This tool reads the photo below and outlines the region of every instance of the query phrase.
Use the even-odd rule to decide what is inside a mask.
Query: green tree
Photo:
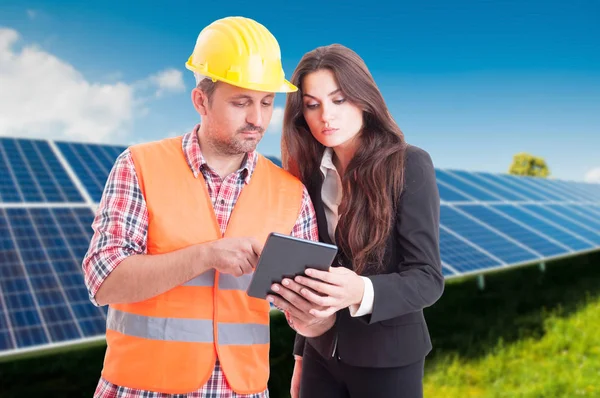
[[[530,154],[522,152],[514,155],[512,165],[510,166],[509,173],[513,175],[528,176],[540,177],[547,178],[550,174],[549,169],[544,159]]]

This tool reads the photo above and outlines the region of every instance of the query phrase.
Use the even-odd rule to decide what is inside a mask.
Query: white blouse
[[[321,193],[321,197],[326,217],[329,237],[335,243],[335,232],[339,218],[338,209],[341,202],[343,190],[341,179],[333,162],[333,148],[326,148],[321,161],[320,168],[324,178]],[[369,278],[360,276],[364,283],[364,293],[360,306],[354,305],[349,307],[351,316],[356,317],[372,313],[374,298],[374,291],[372,283]]]

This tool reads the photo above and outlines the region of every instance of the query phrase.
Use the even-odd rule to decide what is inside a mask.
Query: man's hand
[[[263,247],[255,238],[223,238],[208,243],[208,252],[211,263],[214,268],[221,273],[230,274],[238,277],[253,272]]]
[[[330,311],[330,308],[323,307],[313,304],[300,295],[300,289],[308,289],[288,278],[284,278],[281,285],[277,284],[273,284],[271,288],[278,295],[268,295],[267,300],[271,302],[278,308],[284,311],[289,325],[298,333],[306,337],[315,337],[323,334],[333,326],[336,318],[335,311],[328,317],[319,317],[313,316],[310,312],[311,310],[326,311]]]
[[[291,398],[299,398],[302,369],[302,357],[295,359],[295,363],[294,367],[291,381],[290,392]]]

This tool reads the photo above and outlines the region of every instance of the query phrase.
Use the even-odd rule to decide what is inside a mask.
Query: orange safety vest
[[[212,269],[179,286],[143,302],[109,305],[107,320],[107,348],[102,376],[111,383],[132,388],[167,393],[184,393],[198,390],[208,381],[218,356],[227,381],[234,391],[241,394],[257,393],[266,390],[269,376],[269,303],[265,300],[249,297],[246,293],[252,274],[236,277]],[[182,136],[130,147],[140,186],[148,208],[149,221],[147,239],[147,254],[167,253],[189,246],[222,238],[202,173],[195,178],[186,161],[182,148]],[[290,234],[300,212],[303,187],[300,181],[259,154],[250,183],[244,187],[231,215],[224,237],[254,237],[264,243],[269,232]]]

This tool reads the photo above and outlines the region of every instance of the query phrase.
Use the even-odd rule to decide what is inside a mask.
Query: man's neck
[[[202,155],[209,166],[213,170],[222,178],[223,178],[240,169],[244,160],[246,155],[245,153],[234,155],[227,155],[219,152],[212,146],[203,140],[202,134],[198,134],[198,141],[201,149]]]

